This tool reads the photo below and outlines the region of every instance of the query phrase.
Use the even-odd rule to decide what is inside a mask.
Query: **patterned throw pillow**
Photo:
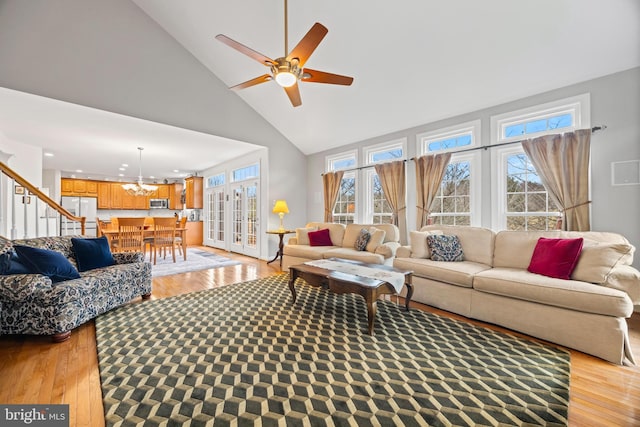
[[[434,261],[457,262],[465,260],[461,245],[457,236],[453,235],[427,235],[427,242],[431,255],[431,259]]]
[[[354,246],[356,250],[360,251],[364,251],[366,248],[368,242],[371,237],[371,235],[368,229],[363,228],[360,232]]]

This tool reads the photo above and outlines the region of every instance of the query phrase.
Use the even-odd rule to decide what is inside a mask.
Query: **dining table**
[[[182,241],[183,255],[185,262],[187,259],[187,227],[178,227],[174,230],[176,231],[176,237],[180,237]],[[101,233],[106,236],[109,243],[111,245],[112,240],[117,238],[119,230],[115,228],[107,228],[101,230]],[[144,237],[145,239],[153,237],[153,233],[154,231],[153,226],[148,226],[144,225]],[[110,249],[113,251],[113,248]]]

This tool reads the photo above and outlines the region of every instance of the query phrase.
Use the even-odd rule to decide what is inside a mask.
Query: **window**
[[[356,175],[355,171],[345,171],[341,182],[338,196],[334,207],[333,216],[334,222],[346,224],[355,222],[356,208]],[[357,151],[350,151],[348,152],[326,157],[327,171],[336,171],[357,167]]]
[[[441,129],[418,135],[418,152],[422,155],[433,153],[451,151],[452,155],[450,162],[445,172],[440,188],[432,206],[430,218],[433,223],[448,225],[481,225],[480,213],[481,187],[480,173],[481,155],[480,151],[456,152],[480,146],[480,135],[481,127],[480,120],[464,123],[457,126]]]
[[[210,188],[222,185],[226,184],[225,183],[225,173],[221,173],[216,175],[212,176],[207,179],[207,187]]]
[[[259,167],[258,163],[253,165],[233,170],[232,174],[232,178],[233,182],[241,181],[253,178],[259,178]]]
[[[471,171],[471,161],[451,161],[446,170],[438,193],[431,208],[431,216],[433,223],[437,224],[452,225],[471,225],[471,187],[470,183]]]
[[[495,149],[492,155],[492,197],[493,201],[492,227],[497,230],[503,229],[514,230],[545,230],[554,229],[560,216],[560,211],[550,198],[537,172],[519,143]],[[492,133],[492,144],[498,144],[536,137],[544,135],[569,131],[590,126],[590,101],[589,94],[579,96],[500,115],[491,118]]]
[[[365,172],[367,190],[364,196],[366,209],[364,216],[363,222],[375,224],[392,223],[392,209],[385,197],[378,175],[373,167],[370,167]],[[406,139],[402,139],[364,148],[364,154],[367,166],[371,166],[376,164],[399,160],[405,158],[405,154]]]
[[[524,153],[518,152],[506,155],[507,170],[506,179],[506,230],[547,230],[555,228],[559,215],[559,210],[549,198],[548,194],[532,164]]]

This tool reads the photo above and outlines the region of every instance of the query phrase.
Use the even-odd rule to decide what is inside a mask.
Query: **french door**
[[[216,247],[222,249],[226,249],[225,244],[225,218],[226,206],[224,186],[219,186],[214,188],[210,191],[206,192],[206,209],[207,213],[206,217],[207,223],[205,241],[205,245]]]
[[[259,257],[259,240],[258,236],[259,224],[259,190],[260,186],[258,181],[244,181],[244,182],[232,184],[230,192],[231,204],[231,225],[230,248],[231,251],[254,257]]]

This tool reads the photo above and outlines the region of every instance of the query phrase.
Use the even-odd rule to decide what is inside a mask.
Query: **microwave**
[[[168,199],[150,199],[149,202],[149,208],[152,209],[168,209],[169,205],[169,203]]]

